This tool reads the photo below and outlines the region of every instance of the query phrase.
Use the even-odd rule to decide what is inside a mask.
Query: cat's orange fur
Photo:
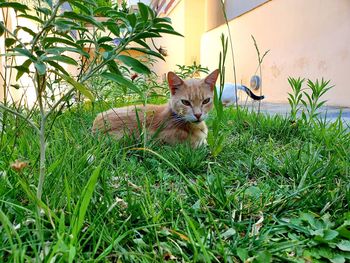
[[[93,131],[99,131],[113,135],[120,139],[125,134],[138,136],[140,123],[144,124],[148,134],[151,136],[158,132],[157,138],[165,143],[174,144],[178,143],[189,142],[193,148],[206,143],[207,133],[207,127],[204,121],[213,106],[213,89],[218,76],[219,71],[216,70],[203,79],[193,79],[183,80],[172,72],[168,72],[168,82],[171,93],[171,97],[167,104],[161,105],[140,105],[118,108],[114,108],[98,114],[93,123]]]

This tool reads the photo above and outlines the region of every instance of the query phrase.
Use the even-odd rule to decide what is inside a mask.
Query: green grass
[[[184,145],[171,146],[148,144],[152,152],[133,149],[145,144],[126,140],[119,142],[107,137],[99,140],[91,134],[91,124],[100,107],[85,109],[71,109],[58,116],[48,132],[47,159],[47,176],[44,186],[43,203],[38,203],[35,196],[38,174],[38,149],[37,136],[24,122],[9,115],[1,140],[0,151],[0,257],[5,262],[51,261],[63,262],[239,262],[247,260],[255,262],[345,262],[350,252],[349,174],[350,162],[350,136],[340,123],[310,127],[300,122],[292,123],[283,117],[270,117],[242,111],[238,115],[235,110],[225,109],[223,131],[225,138],[223,151],[214,159],[207,147],[193,150]],[[17,158],[30,164],[19,173],[9,167]]]

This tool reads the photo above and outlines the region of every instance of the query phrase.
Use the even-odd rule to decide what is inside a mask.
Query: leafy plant
[[[302,95],[303,88],[302,90],[302,85],[305,79],[301,79],[299,78],[297,79],[289,77],[288,80],[289,83],[292,89],[292,93],[288,93],[288,98],[289,104],[291,108],[290,117],[292,122],[295,122],[297,118],[297,115],[300,110],[302,98],[303,93]]]
[[[195,61],[194,63],[193,61],[193,65],[189,66],[183,65],[176,65],[178,68],[179,69],[175,71],[176,74],[182,78],[193,78],[200,77],[200,74],[201,72],[207,74],[209,73],[209,69],[207,67],[203,67],[199,64],[198,66]]]
[[[330,220],[330,214],[324,214],[321,218],[312,213],[301,213],[300,217],[291,219],[277,220],[280,226],[284,226],[290,240],[296,244],[300,244],[300,248],[294,251],[294,257],[299,258],[303,258],[306,260],[313,262],[345,262],[350,260],[350,236],[349,232],[350,220],[349,214],[347,214],[336,224]],[[279,231],[278,235],[281,236],[282,231]]]
[[[326,103],[326,100],[320,102],[320,98],[329,90],[334,86],[329,86],[330,80],[326,81],[322,78],[323,79],[319,82],[317,79],[315,83],[310,80],[307,81],[307,85],[311,94],[305,91],[303,91],[303,95],[307,98],[304,100],[303,98],[302,103],[306,109],[307,115],[303,114],[303,119],[309,124],[314,122],[319,114],[317,111],[318,110]]]
[[[64,105],[71,96],[77,92],[92,100],[95,98],[85,85],[87,81],[95,75],[99,75],[122,85],[126,85],[137,92],[141,92],[132,82],[121,74],[116,60],[140,74],[150,74],[149,68],[135,58],[120,53],[129,50],[135,50],[163,59],[162,55],[151,50],[146,43],[146,38],[161,37],[160,33],[178,34],[172,29],[169,18],[157,18],[155,12],[149,7],[139,2],[139,12],[129,14],[115,10],[109,6],[96,8],[94,1],[84,1],[84,5],[78,0],[68,1],[71,5],[80,9],[82,13],[71,11],[58,12],[65,1],[54,2],[47,0],[45,5],[35,6],[33,11],[26,5],[18,3],[0,1],[0,8],[12,8],[18,13],[18,17],[25,18],[38,25],[38,30],[33,30],[23,25],[18,25],[12,32],[5,23],[0,23],[1,35],[5,32],[9,36],[5,38],[6,56],[12,58],[23,57],[27,60],[20,66],[15,66],[17,73],[17,80],[27,74],[32,80],[37,94],[37,103],[40,113],[40,120],[38,125],[27,116],[7,106],[7,102],[0,104],[1,108],[14,114],[26,120],[36,131],[40,139],[40,174],[38,179],[37,198],[41,200],[46,167],[46,160],[45,156],[47,139],[46,134],[46,125],[49,116]],[[57,98],[49,108],[48,98],[52,99],[53,94],[49,92],[55,90],[55,84],[63,81],[74,88],[68,89],[62,96]],[[61,63],[73,65],[80,69],[75,77],[69,74]],[[23,43],[18,34],[21,30],[27,32],[32,40]],[[103,22],[96,21],[93,14],[103,12],[108,19]],[[140,44],[142,48],[128,46],[132,42]],[[68,54],[75,54],[81,59],[77,61]],[[110,32],[106,37],[100,34],[106,30]],[[90,25],[91,30],[87,29],[87,25]]]
[[[305,79],[297,79],[289,77],[288,81],[292,89],[292,93],[288,93],[289,97],[288,99],[291,109],[291,121],[294,122],[296,121],[298,112],[301,110],[301,116],[303,121],[307,124],[314,124],[319,114],[318,110],[326,103],[326,100],[320,101],[321,97],[329,90],[334,86],[329,86],[330,81],[325,81],[323,78],[321,81],[317,80],[314,82],[310,80],[307,80],[307,88],[303,89],[302,85]]]

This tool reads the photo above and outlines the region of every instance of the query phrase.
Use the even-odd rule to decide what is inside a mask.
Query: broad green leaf
[[[88,39],[80,39],[76,41],[76,44],[79,45],[86,45],[87,43],[92,44],[96,43],[92,40]]]
[[[0,38],[4,33],[4,25],[2,21],[0,21]]]
[[[301,219],[309,223],[310,227],[311,226],[315,229],[317,228],[316,225],[315,219],[313,215],[309,213],[301,213],[300,216]]]
[[[157,57],[165,61],[164,57],[159,53],[149,49],[140,48],[132,47],[133,48],[128,48],[125,50],[135,50],[149,55]]]
[[[54,21],[54,25],[55,25],[59,33],[61,30],[63,34],[62,36],[66,38],[69,37],[71,37],[66,32],[71,30],[76,27],[80,27],[80,23],[78,23],[69,19],[59,18]],[[85,28],[84,28],[84,30],[88,30]]]
[[[110,60],[107,64],[108,69],[111,73],[115,73],[119,75],[123,75],[122,74],[118,67],[116,62],[114,60]]]
[[[324,230],[324,237],[323,235],[324,240],[328,240],[326,241],[332,240],[336,237],[338,236],[338,232],[334,230],[329,229],[325,229],[327,230]]]
[[[56,62],[54,61],[47,61],[47,63],[55,69],[61,71],[63,74],[68,75],[70,74],[60,65]]]
[[[68,12],[66,11],[60,16],[74,20],[78,20],[82,22],[89,23],[96,26],[97,27],[102,30],[104,30],[104,29],[103,25],[91,16],[80,14],[78,14],[74,12]]]
[[[108,51],[113,51],[114,50],[114,46],[113,48],[111,45],[109,45],[102,43],[101,45],[100,43],[100,48],[105,50]]]
[[[97,2],[99,1],[93,0],[84,0],[84,4],[87,4],[93,6],[91,7],[96,7],[97,5],[96,1]],[[81,0],[66,0],[67,2],[72,3],[77,2],[81,2]]]
[[[337,230],[340,236],[344,237],[348,239],[350,239],[350,229],[349,231],[350,227],[349,228],[350,224],[350,220],[345,220],[343,224],[339,227],[338,226]]]
[[[135,71],[139,73],[146,74],[150,74],[151,72],[149,68],[136,59],[129,56],[123,55],[121,55],[116,58],[121,61],[125,64],[130,67]]]
[[[27,27],[21,26],[16,27],[18,28],[18,31],[20,29],[26,32],[32,36],[33,37],[37,34],[29,28]]]
[[[37,60],[35,56],[31,54],[28,50],[20,48],[14,48],[13,50],[21,54],[22,55],[27,57],[33,61],[36,61]]]
[[[0,8],[12,8],[16,10],[17,11],[24,13],[28,10],[30,9],[26,6],[26,5],[18,3],[12,2],[0,2]]]
[[[24,73],[29,73],[29,68],[32,62],[30,59],[27,59],[21,66],[17,66],[15,67],[17,70],[18,71],[16,77],[16,81],[18,81]]]
[[[137,38],[135,40],[150,38],[157,38],[162,36],[157,32],[153,31],[154,32],[144,32],[137,34]]]
[[[94,15],[107,14],[107,12],[111,10],[111,8],[107,6],[103,6],[96,8],[94,11]]]
[[[244,191],[245,195],[249,196],[255,199],[259,199],[261,195],[261,191],[259,187],[255,186],[250,186]]]
[[[20,85],[18,84],[12,84],[14,85],[9,85],[12,87],[18,90],[19,88],[20,90]]]
[[[346,261],[344,256],[342,255],[338,255],[340,254],[333,256],[335,257],[328,259],[331,261],[329,262],[336,263],[345,263]]]
[[[341,250],[346,251],[350,251],[350,241],[348,240],[342,240],[341,242],[337,244],[337,247]]]
[[[101,76],[112,81],[114,81],[121,85],[123,85],[142,96],[142,93],[139,88],[135,85],[129,80],[125,79],[122,75],[120,75],[113,73],[105,72],[101,74]]]
[[[267,251],[263,251],[258,253],[256,258],[256,262],[261,263],[267,263],[272,262],[272,255]]]
[[[151,50],[151,49],[148,44],[143,41],[144,40],[138,39],[133,41],[137,43],[140,45],[149,50]]]
[[[134,28],[136,25],[136,23],[137,19],[135,14],[133,12],[132,14],[128,14],[127,17],[126,17],[129,22],[130,26]]]
[[[172,22],[171,23],[171,18],[167,17],[161,17],[163,18],[158,17],[153,20],[155,24],[160,23],[166,23],[171,24]]]
[[[38,7],[34,9],[41,13],[47,16],[51,15],[52,13],[51,9],[43,7]]]
[[[243,248],[237,248],[237,254],[239,258],[240,258],[242,262],[245,262],[248,257],[249,257],[248,250]]]
[[[119,36],[120,34],[120,30],[117,24],[112,20],[108,20],[107,22],[103,23],[103,24],[107,26],[107,27],[115,36]]]
[[[50,6],[48,7],[53,8],[53,5],[52,0],[45,0],[45,2]]]
[[[14,38],[6,38],[5,41],[5,47],[9,47],[13,45],[16,41]]]
[[[97,41],[99,44],[112,41],[113,39],[111,37],[107,36],[102,36],[104,37],[100,37]]]
[[[81,49],[70,47],[52,47],[54,48],[49,48],[45,50],[48,53],[58,55],[64,52],[69,51],[67,52],[72,52],[77,53],[87,58],[91,58],[90,57],[89,53],[88,53]]]
[[[156,24],[155,23],[154,28],[161,28],[169,30],[174,30],[174,29],[171,25],[163,23],[158,23],[160,24]]]
[[[36,69],[39,75],[44,75],[46,72],[46,65],[42,62],[38,61],[34,63]]]
[[[113,54],[112,52],[106,51],[107,52],[103,52],[102,55],[103,59],[107,60],[111,58]]]
[[[147,21],[148,19],[148,7],[144,4],[140,2],[138,2],[138,8],[141,16],[144,21]]]
[[[157,28],[159,29],[154,29],[150,31],[153,32],[157,32],[158,34],[161,33],[170,34],[179,36],[184,37],[183,35],[173,30],[163,29],[165,28]]]
[[[68,64],[74,65],[78,65],[78,64],[74,59],[64,55],[55,55],[57,56],[46,57],[46,58],[42,60],[45,61],[58,61]]]
[[[71,46],[73,46],[79,49],[80,47],[79,45],[67,39],[65,39],[57,37],[47,37],[42,40],[43,45],[51,44],[55,44],[60,43],[65,44]]]
[[[70,3],[80,9],[80,11],[84,12],[87,15],[91,15],[92,13],[92,12],[86,5],[81,3],[77,1],[73,1]]]
[[[92,101],[94,101],[94,97],[92,93],[83,85],[80,83],[76,81],[71,77],[68,75],[64,75],[57,72],[56,73],[56,74],[66,81],[88,98]]]

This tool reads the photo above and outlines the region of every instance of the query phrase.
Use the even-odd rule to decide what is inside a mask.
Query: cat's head
[[[213,92],[217,78],[218,78],[219,70],[215,70],[204,79],[191,79],[183,80],[173,72],[169,72],[167,76],[169,86],[171,94],[170,103],[171,108],[173,112],[184,120],[190,122],[200,122],[206,119],[210,110],[212,109],[213,105],[213,100],[214,94]]]

